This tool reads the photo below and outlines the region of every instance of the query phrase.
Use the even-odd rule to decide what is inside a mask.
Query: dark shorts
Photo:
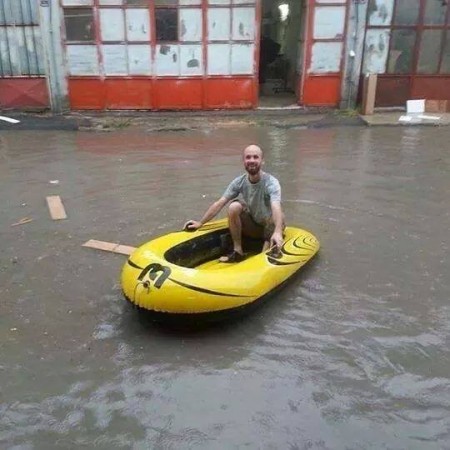
[[[243,235],[253,238],[262,239],[269,241],[271,237],[275,230],[275,225],[272,219],[263,224],[256,223],[249,212],[247,205],[243,201],[239,200],[234,200],[243,206],[243,210],[240,215],[242,227],[242,231]],[[285,227],[283,224],[283,229]]]

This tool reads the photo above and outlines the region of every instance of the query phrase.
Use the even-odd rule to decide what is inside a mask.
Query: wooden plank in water
[[[113,243],[91,239],[83,244],[81,246],[85,247],[117,253],[129,256],[135,249],[135,247],[128,246],[122,245],[115,243]]]
[[[119,253],[125,255],[129,255],[137,249],[134,247],[123,245],[118,245],[114,250],[115,253]]]
[[[67,217],[65,210],[60,197],[58,196],[47,196],[46,199],[50,214],[53,220],[59,220],[66,219]]]

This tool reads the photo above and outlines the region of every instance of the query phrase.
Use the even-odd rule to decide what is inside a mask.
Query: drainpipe
[[[45,58],[45,64],[50,102],[52,112],[57,113],[61,113],[68,110],[67,83],[64,69],[65,67],[62,48],[61,27],[60,10],[58,0],[39,0],[40,23],[42,40]]]
[[[342,100],[340,106],[341,109],[351,109],[355,107],[356,103],[360,76],[362,64],[364,48],[365,30],[365,19],[367,12],[367,7],[368,0],[348,0],[350,3],[349,7],[348,32],[346,46],[347,50],[344,74],[344,82],[342,86],[341,96]]]

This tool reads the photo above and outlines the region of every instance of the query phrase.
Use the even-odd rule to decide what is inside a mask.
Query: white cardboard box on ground
[[[425,99],[421,99],[423,100],[409,100],[406,102],[406,106],[407,114],[414,113],[424,113],[425,111]]]

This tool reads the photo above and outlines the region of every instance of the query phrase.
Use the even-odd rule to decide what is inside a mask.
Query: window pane
[[[418,69],[418,73],[434,74],[438,72],[441,43],[443,34],[442,30],[424,30],[422,34],[419,57]]]
[[[64,17],[66,32],[66,41],[93,41],[94,37],[93,12],[92,8],[79,8],[75,9],[64,9]]]
[[[162,8],[158,8],[155,10],[156,22],[156,37],[157,41],[178,41],[178,13],[177,9]]]
[[[102,48],[103,59],[103,63],[104,71],[106,75],[125,75],[128,73],[127,62],[127,50],[125,45],[103,45]]]
[[[390,31],[389,29],[367,29],[364,51],[364,56],[363,73],[385,73],[389,47]]]
[[[393,8],[394,4],[394,0],[370,0],[368,7],[368,21],[369,25],[382,25],[387,26],[391,25]]]
[[[180,27],[181,33],[180,40],[185,41],[202,41],[202,10],[199,8],[180,8]]]
[[[92,6],[94,0],[62,0],[63,7],[64,6]],[[20,3],[17,0],[16,1],[16,3]]]
[[[420,0],[397,0],[396,3],[394,23],[397,25],[413,25],[417,23],[418,19],[419,8]]]
[[[125,27],[123,13],[123,9],[119,8],[106,8],[104,9],[100,9],[100,25],[101,37],[102,41],[121,41],[125,40]]]
[[[312,47],[311,72],[318,73],[339,72],[340,68],[342,53],[342,42],[315,42]]]
[[[208,37],[210,41],[219,40],[226,41],[230,40],[231,28],[231,13],[230,8],[214,8],[212,7],[208,9],[207,21],[208,19]]]
[[[445,19],[447,8],[446,4],[441,0],[426,0],[425,12],[424,23],[426,25],[442,25],[445,23]]]
[[[444,50],[444,54],[441,67],[441,73],[450,74],[450,32],[447,31],[447,33],[445,45]]]
[[[148,6],[148,0],[125,0],[125,4],[129,6]]]
[[[136,9],[126,9],[126,18],[127,40],[130,41],[150,41],[150,26],[149,9]]]
[[[414,45],[416,36],[416,32],[413,30],[408,30],[404,29],[402,30],[393,30],[391,47],[388,66],[388,73],[412,73],[412,61]]]
[[[67,45],[67,53],[69,65],[69,73],[72,75],[99,75],[99,68],[97,50],[96,45]]]
[[[178,5],[178,0],[155,0],[155,5],[156,7],[161,6],[169,6]]]

